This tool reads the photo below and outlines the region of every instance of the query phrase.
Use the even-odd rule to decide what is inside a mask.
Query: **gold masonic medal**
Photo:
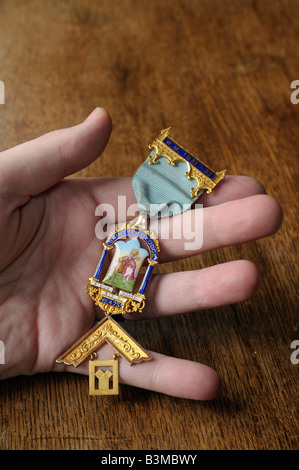
[[[150,360],[152,358],[111,316],[107,315],[91,329],[58,358],[56,362],[68,365],[72,365],[76,367],[84,361],[89,358],[89,391],[90,395],[107,395],[118,394],[118,358],[121,356],[131,365]],[[97,356],[97,350],[106,342],[115,349],[113,360],[103,361],[96,360]]]
[[[155,234],[148,229],[149,211],[140,209],[138,216],[132,221],[118,227],[111,233],[103,244],[103,250],[95,271],[84,288],[97,306],[103,310],[105,316],[55,361],[76,367],[89,358],[89,395],[114,395],[119,393],[118,378],[118,359],[121,357],[131,365],[153,359],[119,324],[116,320],[121,315],[128,315],[132,313],[142,313],[146,300],[146,290],[149,283],[154,266],[158,263],[159,242]],[[205,189],[209,194],[225,175],[225,170],[217,173],[209,168],[169,137],[170,127],[160,133],[153,143],[149,146],[152,150],[151,154],[141,167],[141,172],[145,166],[158,164],[159,158],[164,157],[171,166],[176,166],[178,162],[186,162],[187,170],[185,174],[186,180],[195,180],[197,187],[189,189],[187,197],[192,201],[201,195]],[[113,359],[107,361],[97,360],[97,350],[106,342],[115,350]],[[144,264],[146,268],[142,277],[140,270]],[[155,181],[147,181],[147,184],[154,185]],[[175,186],[176,181],[171,181],[171,187]],[[182,193],[182,188],[178,188],[178,193]]]

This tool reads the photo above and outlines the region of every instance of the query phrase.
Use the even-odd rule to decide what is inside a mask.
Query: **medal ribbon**
[[[171,129],[169,128],[161,132],[159,136],[150,146],[152,151],[147,159],[138,169],[133,177],[132,184],[136,199],[141,210],[145,210],[150,217],[165,217],[171,215],[175,215],[188,210],[205,189],[210,193],[219,181],[224,178],[226,170],[216,173],[188,152],[181,146],[168,137]]]

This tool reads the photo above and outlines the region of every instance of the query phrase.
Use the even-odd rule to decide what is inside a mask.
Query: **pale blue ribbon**
[[[179,162],[173,167],[165,157],[160,157],[155,164],[149,164],[149,158],[138,168],[133,178],[132,184],[138,204],[142,210],[146,210],[150,217],[164,217],[178,214],[189,209],[198,197],[191,197],[190,189],[197,185],[194,179],[188,179],[185,174],[188,168],[185,162]],[[155,150],[149,155],[154,156]]]

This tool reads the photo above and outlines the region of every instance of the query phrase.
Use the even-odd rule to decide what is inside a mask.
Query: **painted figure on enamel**
[[[140,247],[140,244],[137,238],[125,242],[123,241],[119,241],[115,243],[115,253],[106,275],[103,281],[103,283],[122,289],[126,291],[133,292],[134,285],[139,271],[144,259],[148,257],[149,255],[148,251]]]
[[[117,314],[123,314],[137,312],[141,313],[145,305],[145,293],[154,265],[158,263],[159,243],[154,233],[150,231],[146,230],[147,220],[147,214],[141,212],[135,220],[115,230],[108,238],[103,245],[104,249],[101,257],[93,277],[90,278],[86,286],[86,290],[97,305],[108,314],[112,315]],[[147,260],[147,268],[143,276],[139,276],[140,269]],[[109,252],[112,252],[113,256],[112,260],[108,263],[107,257]]]

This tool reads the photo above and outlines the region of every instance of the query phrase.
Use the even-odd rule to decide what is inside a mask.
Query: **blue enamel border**
[[[157,261],[158,259],[158,251],[154,240],[147,234],[143,231],[135,228],[126,228],[118,231],[110,236],[105,243],[109,246],[113,245],[117,240],[123,237],[129,236],[132,237],[137,237],[145,242],[148,248],[150,253],[150,257],[153,261]]]
[[[143,231],[135,228],[124,228],[126,229],[121,229],[109,236],[105,243],[106,246],[112,246],[115,242],[121,238],[129,236],[130,237],[137,237],[145,242],[149,250],[151,260],[158,261],[158,251],[154,240],[147,234]],[[144,295],[146,289],[154,266],[150,264],[147,268],[143,278],[142,283],[139,290],[139,293]],[[102,270],[108,253],[108,249],[104,248],[103,252],[95,272],[94,277],[95,279],[99,279]],[[100,301],[116,307],[123,309],[123,304],[111,299],[101,295]]]
[[[115,307],[122,309],[124,309],[124,304],[121,302],[108,298],[104,296],[101,296],[99,300],[99,301]]]
[[[216,175],[216,174],[193,156],[180,147],[173,141],[168,137],[166,137],[162,142],[166,145],[179,155],[204,174],[210,179],[213,179]]]

